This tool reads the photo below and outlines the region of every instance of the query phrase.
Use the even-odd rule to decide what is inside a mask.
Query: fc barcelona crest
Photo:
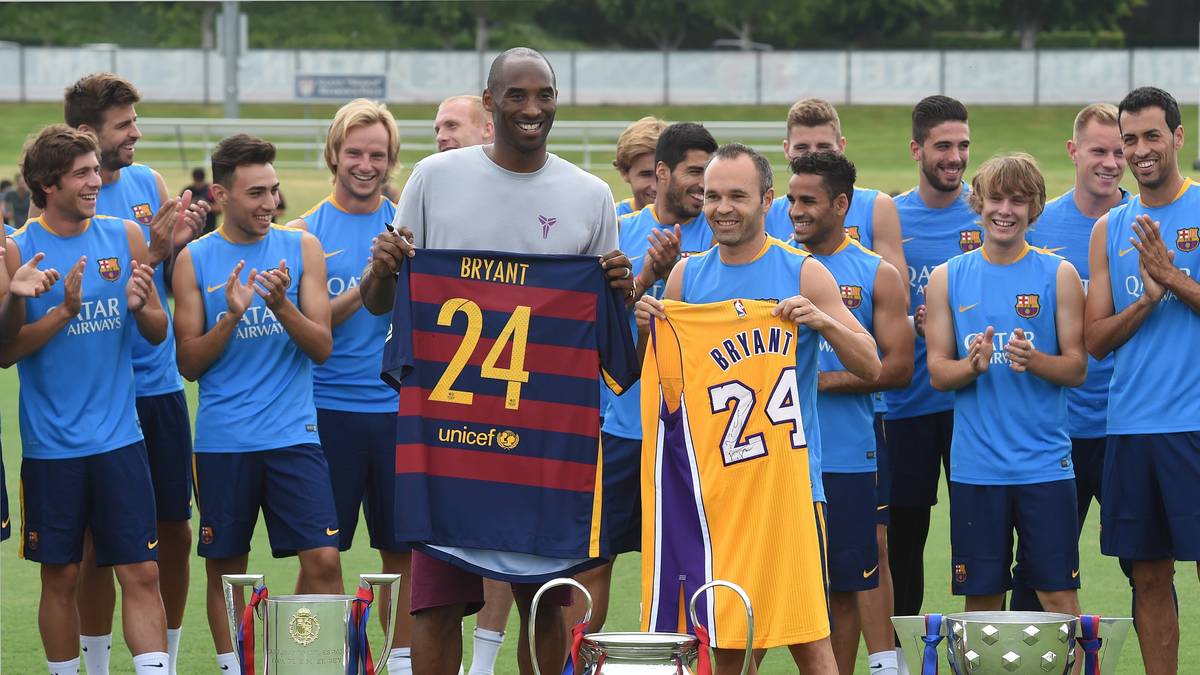
[[[1180,228],[1177,232],[1176,247],[1182,252],[1190,252],[1200,248],[1200,227],[1192,227],[1188,228]]]
[[[135,219],[142,224],[149,225],[153,219],[153,212],[148,203],[141,203],[143,204],[138,204],[133,207],[133,214]]]
[[[968,252],[982,247],[982,233],[978,230],[966,230],[960,232],[960,249],[964,252]]]
[[[842,299],[846,307],[851,310],[856,309],[862,305],[862,289],[860,286],[846,285],[841,285],[840,290]]]
[[[121,275],[121,268],[118,258],[114,257],[102,258],[98,259],[98,268],[100,276],[107,281],[115,281],[119,279]]]
[[[850,238],[856,241],[861,242],[860,232],[858,226],[850,226],[844,228],[845,234]]]
[[[1015,309],[1017,314],[1022,317],[1027,319],[1031,319],[1037,316],[1040,312],[1039,294],[1018,294],[1016,297]]]

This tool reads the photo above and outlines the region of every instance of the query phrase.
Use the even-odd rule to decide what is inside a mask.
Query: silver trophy
[[[900,616],[892,618],[910,674],[922,673],[937,662],[939,643],[946,641],[946,658],[953,672],[959,675],[982,675],[1014,673],[1063,674],[1070,673],[1077,657],[1077,648],[1089,665],[1085,672],[1114,675],[1122,647],[1133,619],[1103,617],[1087,615],[1081,617],[1047,612],[966,612],[946,615]]]
[[[697,660],[702,647],[696,637],[680,633],[611,632],[585,635],[579,647],[576,675],[692,675],[691,667]],[[742,675],[747,675],[751,663],[754,626],[751,602],[742,588],[730,582],[714,580],[697,589],[690,600],[690,613],[693,625],[699,625],[696,609],[697,600],[707,591],[718,586],[729,588],[739,595],[746,609],[747,637]],[[592,597],[580,583],[568,578],[559,578],[548,582],[539,589],[533,599],[530,612],[528,646],[536,675],[541,675],[535,648],[536,640],[534,627],[538,607],[542,594],[553,587],[568,585],[578,589],[584,596],[588,607],[583,620],[584,626],[591,619]]]
[[[400,574],[360,574],[360,595],[311,594],[269,596],[265,591],[263,574],[222,575],[230,633],[240,663],[245,656],[238,647],[243,621],[239,610],[242,588],[250,587],[257,591],[251,602],[256,605],[252,610],[263,623],[263,671],[265,675],[345,675],[359,656],[356,646],[365,651],[365,633],[359,633],[362,639],[356,643],[356,632],[366,627],[355,623],[355,604],[369,606],[373,588],[389,588],[392,608],[375,672],[380,672],[390,650],[399,606],[395,601],[399,590]],[[365,624],[365,612],[358,623]],[[261,590],[263,596],[259,602],[257,593]],[[238,592],[238,603],[234,597],[235,588]]]

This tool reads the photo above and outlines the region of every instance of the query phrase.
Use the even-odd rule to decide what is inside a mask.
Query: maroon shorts
[[[479,575],[414,549],[411,556],[411,588],[410,613],[415,614],[422,610],[459,604],[465,605],[464,616],[476,613],[484,606],[483,578]],[[543,594],[541,602],[563,607],[572,606],[572,587],[563,585],[552,589]],[[512,583],[514,595],[532,597],[542,584]]]

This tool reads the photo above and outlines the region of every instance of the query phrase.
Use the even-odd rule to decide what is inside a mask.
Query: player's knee
[[[78,582],[80,567],[78,563],[62,565],[53,565],[43,564],[41,568],[42,596],[60,596],[74,598],[76,586]]]
[[[340,580],[341,576],[340,556],[338,550],[334,547],[323,547],[306,552],[301,562],[305,575],[312,579],[318,579],[323,581]]]
[[[119,565],[114,568],[124,594],[141,591],[158,593],[159,581],[159,571],[158,564],[154,561],[146,561],[138,563]]]
[[[1142,596],[1162,593],[1169,595],[1173,583],[1174,567],[1172,561],[1134,561],[1132,568],[1134,583],[1138,593]]]

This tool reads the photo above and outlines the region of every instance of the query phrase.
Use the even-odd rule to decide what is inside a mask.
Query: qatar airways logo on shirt
[[[251,305],[241,317],[234,337],[239,340],[252,339],[257,339],[274,335],[284,334],[285,330],[272,311],[264,305]],[[216,322],[220,322],[228,313],[228,310],[217,314]]]
[[[89,334],[122,329],[123,325],[122,319],[124,311],[119,300],[116,296],[92,301],[83,301],[79,312],[76,316],[66,327],[66,334],[72,336]],[[57,308],[52,307],[47,310],[47,314]]]
[[[1126,276],[1124,280],[1125,290],[1132,300],[1135,300],[1143,295],[1144,291],[1144,284],[1140,274],[1132,274]],[[1171,290],[1167,289],[1160,300],[1160,304],[1173,301],[1178,301],[1178,296]],[[1180,267],[1178,269],[1187,276],[1191,277],[1191,269]]]
[[[331,297],[335,297],[339,296],[345,292],[358,287],[361,281],[361,277],[352,275],[347,278],[336,276],[330,276],[327,280],[327,288]]]
[[[993,338],[993,347],[994,351],[992,357],[991,364],[1000,364],[1009,365],[1009,360],[1005,347],[1012,338],[1012,333],[999,332],[995,332]],[[970,333],[963,340],[964,351],[969,353],[971,345],[980,333]],[[1032,346],[1036,349],[1035,336],[1034,332],[1029,330],[1024,330],[1025,336],[1029,341]]]

